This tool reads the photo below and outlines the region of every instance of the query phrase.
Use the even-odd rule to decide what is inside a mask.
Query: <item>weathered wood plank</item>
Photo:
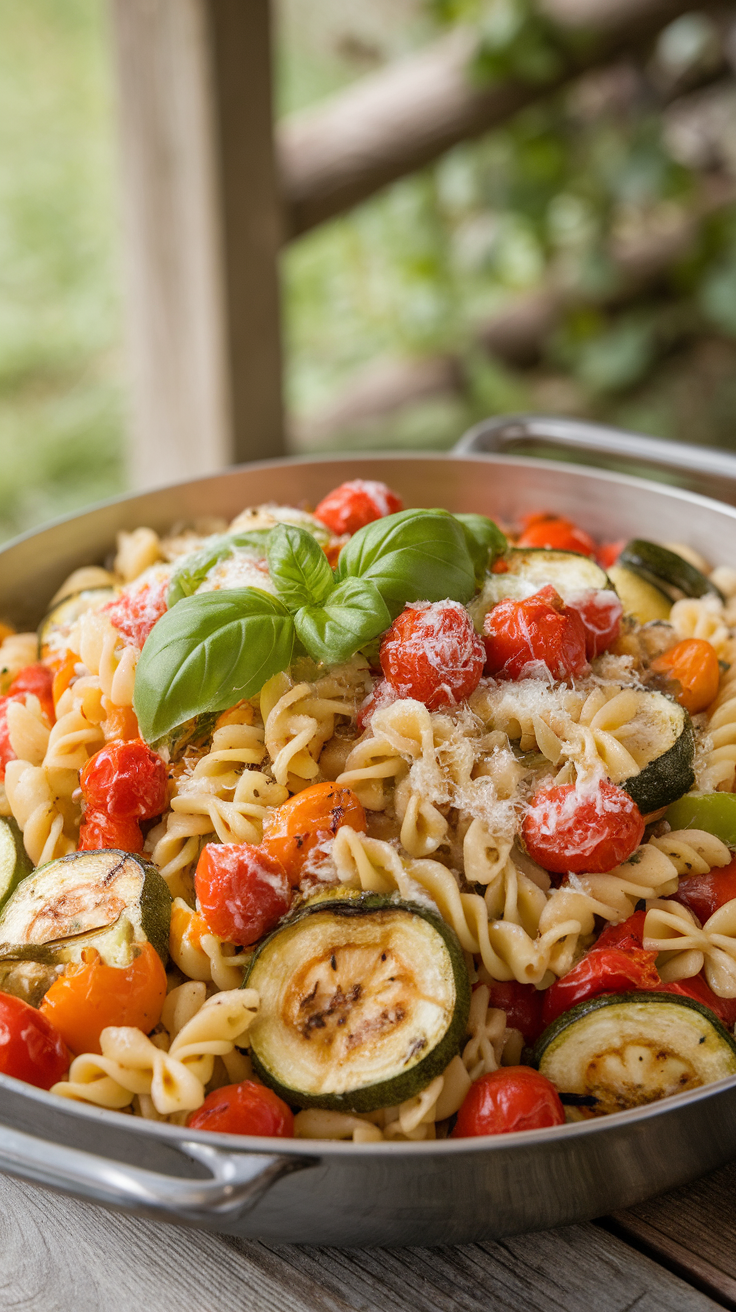
[[[128,304],[128,332],[133,375],[132,474],[137,485],[146,486],[207,472],[232,462],[283,453],[277,257],[280,235],[280,211],[272,143],[269,0],[111,0],[118,90]]]
[[[160,1225],[52,1195],[10,1179],[0,1179],[0,1312],[110,1312],[226,1312],[239,1307],[254,1312],[443,1312],[632,1312],[711,1312],[719,1305],[611,1235],[589,1224],[493,1243],[436,1250],[349,1250],[277,1247]]]

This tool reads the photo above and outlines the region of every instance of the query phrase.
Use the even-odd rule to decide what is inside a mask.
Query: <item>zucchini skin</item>
[[[695,746],[694,730],[688,713],[684,711],[685,721],[683,732],[668,750],[648,763],[639,774],[626,780],[620,785],[635,802],[643,815],[648,815],[675,802],[690,790],[695,782],[694,762]]]
[[[367,1112],[398,1104],[419,1093],[444,1070],[458,1051],[467,1031],[471,991],[464,955],[457,936],[438,914],[424,906],[379,893],[355,893],[345,890],[335,896],[324,893],[289,915],[259,946],[249,966],[242,987],[253,987],[252,978],[259,956],[281,931],[312,915],[326,912],[338,918],[350,919],[387,911],[402,911],[423,917],[443,939],[451,961],[455,986],[455,1009],[448,1029],[429,1054],[410,1069],[391,1078],[344,1093],[309,1095],[284,1084],[260,1060],[253,1045],[249,1050],[255,1075],[290,1105],[304,1108],[313,1107],[337,1111]]]
[[[676,553],[656,543],[641,539],[634,539],[626,545],[619,558],[620,565],[636,573],[661,591],[671,593],[675,588],[688,597],[700,597],[710,594],[725,602],[724,594],[702,572]]]
[[[573,1023],[607,1006],[633,1003],[640,1004],[661,1004],[683,1006],[695,1011],[710,1023],[718,1037],[731,1049],[736,1059],[736,1041],[711,1009],[694,999],[681,995],[655,991],[643,991],[618,994],[607,993],[582,1001],[553,1021],[541,1035],[531,1050],[531,1058],[534,1066],[538,1068],[545,1052],[552,1042]]]
[[[8,831],[15,849],[15,863],[13,872],[4,892],[0,897],[0,912],[2,910],[18,886],[34,869],[32,861],[25,850],[22,833],[15,819],[11,817],[2,817],[0,822]]]

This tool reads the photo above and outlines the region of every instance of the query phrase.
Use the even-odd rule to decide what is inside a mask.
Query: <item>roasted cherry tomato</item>
[[[503,1010],[506,1014],[507,1027],[518,1029],[522,1034],[526,1045],[532,1045],[543,1031],[542,1010],[546,991],[537,988],[533,985],[513,981],[493,983],[490,987],[489,1006]]]
[[[132,818],[113,818],[103,811],[89,809],[85,813],[80,826],[78,851],[90,851],[113,849],[133,853],[142,853],[144,844],[143,836],[139,822]]]
[[[384,482],[358,479],[346,482],[328,494],[316,507],[315,514],[335,535],[353,534],[366,525],[378,519],[402,510],[403,502]]]
[[[692,714],[702,711],[712,702],[718,693],[720,673],[718,658],[714,648],[708,641],[694,638],[680,642],[650,663],[653,671],[666,674],[679,686],[675,692],[676,700]]]
[[[483,642],[476,634],[466,608],[456,602],[448,600],[435,603],[421,602],[410,604],[397,618],[382,639],[380,650],[380,662],[388,683],[399,697],[420,700],[431,710],[454,705],[466,699],[477,687],[483,671],[485,655]]]
[[[576,610],[566,607],[553,587],[548,585],[529,598],[518,600],[509,599],[499,602],[484,618],[484,633],[486,656],[486,672],[497,678],[514,681],[548,672],[555,679],[563,680],[587,672],[586,633],[580,614]]]
[[[187,1122],[189,1128],[223,1133],[273,1137],[293,1137],[294,1116],[289,1107],[272,1090],[251,1080],[247,1080],[240,1083],[222,1087],[210,1093],[200,1108],[191,1114]]]
[[[292,892],[286,873],[280,861],[265,848],[244,844],[207,844],[200,855],[195,874],[195,889],[200,910],[212,932],[228,942],[243,946],[253,944],[274,927],[289,908]]]
[[[598,948],[619,948],[626,951],[632,948],[642,949],[643,943],[643,935],[646,916],[646,910],[642,909],[633,913],[629,918],[617,924],[608,924],[601,933],[594,946]]]
[[[7,722],[7,709],[9,705],[15,698],[5,695],[0,697],[0,780],[4,780],[7,764],[16,758],[10,739]]]
[[[728,866],[712,869],[710,872],[681,877],[677,891],[670,898],[689,908],[703,925],[719,907],[736,898],[736,857]]]
[[[623,611],[622,603],[613,589],[591,589],[580,594],[567,602],[567,608],[576,610],[580,616],[584,626],[587,658],[591,660],[606,650],[619,636]]]
[[[598,550],[596,554],[597,563],[606,571],[616,564],[626,543],[624,538],[617,541],[603,544]]]
[[[496,1070],[481,1076],[471,1087],[459,1111],[451,1137],[460,1138],[536,1129],[563,1124],[565,1120],[565,1113],[556,1090],[549,1080],[537,1071],[527,1066],[515,1066]]]
[[[64,974],[52,984],[45,995],[40,1008],[41,1014],[54,1025],[73,1053],[100,1053],[100,1033],[108,1026],[130,1026],[149,1033],[159,1022],[167,991],[167,976],[159,955],[150,943],[145,943],[128,967],[115,967],[104,963],[95,949],[85,949],[83,962],[78,965],[68,965]]]
[[[70,1065],[70,1054],[60,1033],[46,1016],[16,997],[2,993],[0,997],[0,1072],[24,1081],[37,1087],[48,1090],[63,1077]]]
[[[8,690],[11,697],[17,695],[34,694],[38,699],[44,712],[48,718],[50,725],[54,723],[55,716],[54,701],[52,693],[54,677],[52,670],[43,663],[39,662],[23,668],[14,678]]]
[[[142,648],[153,627],[167,609],[166,599],[168,588],[168,580],[165,576],[142,584],[137,581],[127,586],[121,594],[102,609],[121,635],[136,646]]]
[[[559,1016],[579,1003],[604,993],[659,989],[661,981],[655,964],[657,953],[639,948],[600,947],[595,944],[567,974],[553,983],[544,993],[543,1018],[544,1026],[549,1025]]]
[[[597,552],[596,544],[589,534],[575,525],[570,520],[552,515],[535,515],[525,517],[526,526],[516,545],[523,548],[547,548],[592,556]]]
[[[295,886],[300,882],[305,864],[314,850],[332,839],[340,828],[346,825],[360,832],[365,832],[367,825],[364,808],[351,789],[332,782],[324,782],[309,787],[296,794],[280,806],[269,811],[264,822],[263,848],[274,855],[282,865],[291,884]]]
[[[713,992],[702,974],[699,974],[690,978],[666,984],[660,984],[658,990],[680,996],[689,997],[710,1008],[726,1028],[732,1032],[736,1023],[736,998],[721,998]]]
[[[576,785],[546,786],[538,790],[532,799],[522,824],[522,834],[529,854],[545,869],[556,872],[591,873],[607,872],[630,857],[640,843],[644,833],[644,821],[636,804],[624,790],[604,780],[591,791],[576,791]]]
[[[80,785],[85,803],[92,810],[104,811],[112,818],[152,819],[160,815],[167,806],[168,799],[166,766],[162,758],[150,749],[142,739],[129,741],[112,741],[95,754],[85,765],[80,776]]]

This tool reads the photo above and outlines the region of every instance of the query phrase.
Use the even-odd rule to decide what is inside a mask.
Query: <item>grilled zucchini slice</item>
[[[19,827],[14,819],[3,817],[0,821],[0,911],[4,907],[19,883],[31,873],[34,867],[25,850],[22,834]]]
[[[695,782],[693,765],[695,743],[693,726],[686,710],[665,694],[652,691],[643,691],[637,694],[641,708],[628,727],[629,732],[622,742],[640,765],[640,772],[624,780],[613,780],[628,792],[644,816],[670,804],[688,792]]]
[[[681,594],[687,597],[699,597],[710,594],[725,602],[725,596],[704,574],[683,557],[659,544],[636,538],[626,545],[619,558],[619,565],[636,574],[674,601]]]
[[[736,1042],[708,1008],[691,999],[662,992],[603,995],[580,1003],[555,1021],[541,1036],[534,1050],[534,1063],[568,1101],[568,1116],[578,1119],[631,1109],[736,1074]]]
[[[39,657],[44,659],[58,650],[66,647],[66,638],[77,621],[86,611],[99,609],[118,595],[118,588],[107,586],[86,588],[64,597],[53,606],[41,622],[38,629]]]
[[[609,569],[609,577],[622,603],[625,615],[630,617],[642,624],[669,619],[672,602],[662,590],[633,571],[618,564]]]
[[[398,1103],[418,1093],[448,1065],[465,1035],[469,1010],[469,979],[462,950],[454,932],[430,909],[383,895],[362,893],[315,899],[278,928],[257,950],[244,984],[260,994],[260,1009],[249,1034],[254,1072],[290,1104],[306,1107],[368,1111]]]
[[[553,585],[565,603],[586,591],[611,588],[611,583],[606,572],[591,559],[581,554],[544,548],[512,549],[505,558],[506,572],[488,575],[478,596],[467,606],[477,629],[481,633],[485,614],[500,601],[508,598],[523,599],[533,595],[545,586]]]
[[[34,960],[45,964],[80,961],[83,948],[95,947],[108,965],[127,966],[138,948],[148,940],[167,963],[171,898],[167,887],[158,870],[139,856],[115,850],[77,852],[45,864],[21,882],[0,913],[0,961]]]

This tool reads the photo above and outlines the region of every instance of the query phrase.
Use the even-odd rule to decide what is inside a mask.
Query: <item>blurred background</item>
[[[281,264],[289,443],[292,451],[386,448],[448,449],[472,421],[491,413],[524,409],[586,416],[677,439],[736,449],[736,32],[732,5],[683,12],[635,50],[620,42],[609,60],[589,60],[585,41],[562,29],[528,0],[275,0],[275,96],[279,119],[298,114],[461,30],[469,35],[466,76],[475,88],[516,80],[540,90],[502,122],[288,245]],[[111,33],[102,0],[3,0],[0,20],[0,538],[126,487],[125,445],[130,403],[123,325],[121,230]]]

